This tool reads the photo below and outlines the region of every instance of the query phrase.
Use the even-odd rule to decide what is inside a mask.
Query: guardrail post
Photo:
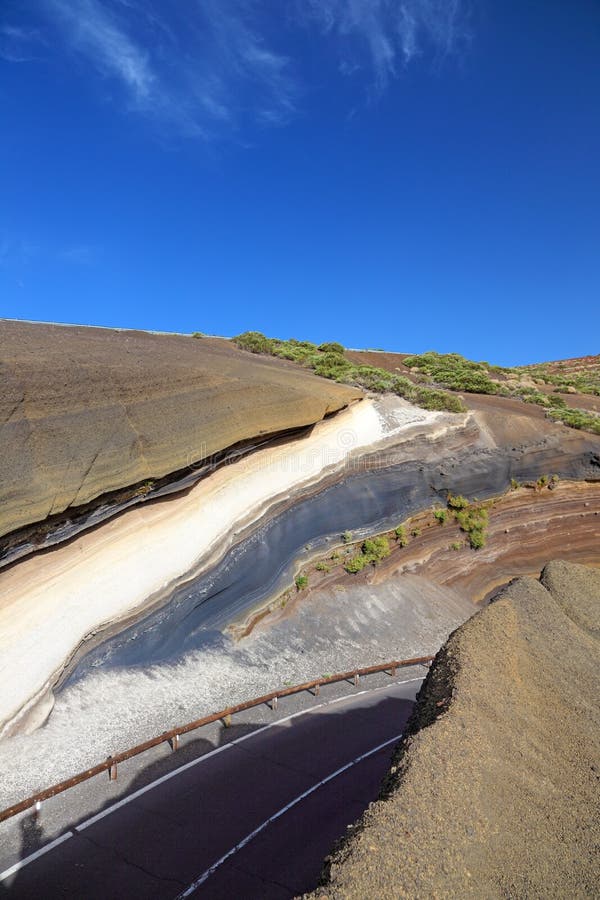
[[[168,732],[164,731],[161,734],[122,753],[104,758],[100,763],[85,771],[72,776],[33,796],[0,810],[0,823],[18,814],[34,807],[35,813],[39,813],[43,801],[107,771],[110,781],[117,781],[117,759],[123,762],[162,744],[168,740],[175,751],[179,747],[180,734],[175,734],[169,739],[164,738]],[[394,675],[399,667],[423,665],[431,666],[434,657],[423,656],[402,660],[395,660],[358,670],[323,677],[317,682],[307,682],[282,690],[282,697],[308,690],[318,696],[321,686],[344,681],[359,686],[361,671],[365,676],[371,673],[389,671]],[[221,721],[224,729],[232,726],[232,715],[270,702],[272,710],[277,707],[278,695],[272,697],[268,694],[228,708],[188,723],[182,727],[184,733],[188,733],[208,724]]]

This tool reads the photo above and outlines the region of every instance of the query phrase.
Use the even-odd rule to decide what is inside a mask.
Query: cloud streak
[[[148,60],[148,53],[128,36],[124,30],[110,13],[107,7],[96,0],[49,0],[51,8],[54,12],[59,25],[65,30],[72,46],[90,60],[103,75],[115,76],[122,81],[137,103],[143,104],[151,95],[155,78]]]
[[[37,58],[37,51],[45,42],[37,29],[26,28],[5,24],[0,27],[0,59],[13,63],[31,62]]]
[[[367,88],[382,92],[413,59],[432,50],[436,55],[454,52],[463,33],[460,0],[281,0],[275,16],[267,0],[195,0],[154,7],[149,0],[43,0],[52,23],[69,48],[111,84],[118,85],[126,106],[184,134],[209,139],[241,130],[246,126],[285,125],[298,111],[303,90],[302,55],[298,50],[298,36],[316,41],[336,57],[340,76],[362,79]]]
[[[445,55],[457,50],[460,40],[466,36],[461,0],[300,0],[300,14],[306,23],[315,23],[324,35],[334,40],[334,51],[340,55],[340,72],[351,76],[358,71],[364,71],[367,64],[373,74],[376,87],[381,91],[416,57],[431,49],[436,53]]]

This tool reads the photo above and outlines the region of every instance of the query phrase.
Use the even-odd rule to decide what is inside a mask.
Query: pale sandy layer
[[[271,504],[347,463],[351,457],[402,431],[410,432],[418,422],[427,426],[446,417],[399,404],[393,416],[387,408],[380,413],[375,402],[365,400],[315,427],[308,437],[261,451],[221,469],[194,487],[188,494],[160,503],[134,508],[96,530],[82,535],[70,544],[23,561],[0,576],[0,721],[4,730],[39,700],[58,677],[67,659],[86,636],[137,611],[181,577],[221,556],[235,539],[235,530],[260,517]]]

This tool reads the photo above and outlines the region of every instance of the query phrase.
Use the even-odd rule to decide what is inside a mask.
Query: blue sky
[[[415,352],[436,348],[508,365],[598,352],[600,326],[600,4],[593,0],[292,0],[2,0],[0,14],[0,316],[230,335],[253,328],[275,335]]]

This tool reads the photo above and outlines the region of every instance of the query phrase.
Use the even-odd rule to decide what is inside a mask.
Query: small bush
[[[401,547],[405,547],[408,543],[408,539],[406,533],[405,527],[402,524],[395,529],[395,535],[396,539]]]
[[[275,342],[271,339],[267,338],[264,334],[256,331],[249,331],[241,334],[233,338],[233,342],[240,348],[253,353],[270,353],[274,350]]]
[[[419,528],[415,528],[411,531],[411,535],[416,538],[416,537],[420,536],[421,532],[421,529]]]
[[[345,348],[340,343],[336,342],[327,342],[319,345],[317,349],[324,353],[330,353],[343,354]]]
[[[463,543],[461,542],[453,542],[449,545],[449,549],[453,551],[457,551],[461,549],[463,547]]]
[[[315,567],[317,571],[321,571],[322,572],[327,573],[330,571],[330,567],[323,561],[319,561],[316,565]]]
[[[384,536],[378,536],[374,538],[365,540],[362,546],[362,552],[367,561],[375,564],[390,555],[390,549],[388,539]]]
[[[547,412],[547,416],[568,426],[577,429],[588,431],[595,434],[600,434],[600,416],[594,413],[578,409],[564,408],[566,409],[552,409]]]
[[[356,574],[364,569],[368,562],[368,560],[361,553],[353,557],[345,563],[344,567],[345,571],[351,574]]]
[[[434,517],[440,525],[444,524],[447,518],[447,510],[443,509],[434,509]]]
[[[484,547],[486,542],[486,536],[483,530],[475,529],[470,532],[468,536],[470,545],[474,549],[480,549]]]
[[[344,543],[348,543],[352,541],[352,534],[350,531],[346,530],[342,535],[342,540]]]
[[[464,496],[460,495],[455,495],[449,494],[447,500],[447,504],[450,509],[454,510],[458,510],[465,509],[469,507],[469,501]]]
[[[428,376],[429,380],[436,384],[455,390],[475,393],[494,394],[498,393],[498,385],[489,378],[489,364],[484,362],[474,362],[454,353],[442,354],[432,351],[405,358],[404,363],[407,367]]]
[[[488,524],[488,510],[484,507],[469,507],[459,510],[456,514],[456,518],[461,530],[467,533],[470,545],[474,549],[479,549],[486,545],[486,536],[485,531]]]
[[[520,488],[520,484],[515,478],[511,478],[511,488],[512,490],[516,490]]]
[[[199,339],[205,337],[205,334],[201,332],[194,332],[192,335],[193,338]]]
[[[295,584],[298,591],[308,588],[308,578],[305,574],[301,574],[295,577]]]

